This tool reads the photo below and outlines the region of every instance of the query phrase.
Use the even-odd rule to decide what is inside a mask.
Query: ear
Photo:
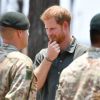
[[[21,30],[17,30],[17,34],[18,38],[21,38],[22,36],[22,31]]]
[[[63,26],[63,30],[66,34],[66,31],[69,31],[70,30],[69,26],[70,27],[67,21],[64,21]]]
[[[66,30],[69,26],[67,21],[64,21],[63,25],[63,29]]]

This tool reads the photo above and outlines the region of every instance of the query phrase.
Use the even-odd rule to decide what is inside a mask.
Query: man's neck
[[[63,51],[72,43],[73,39],[72,37],[68,40],[66,40],[60,44],[61,50],[62,51]]]

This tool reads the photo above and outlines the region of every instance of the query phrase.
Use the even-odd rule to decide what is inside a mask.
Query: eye
[[[56,28],[50,28],[50,30],[54,30]]]

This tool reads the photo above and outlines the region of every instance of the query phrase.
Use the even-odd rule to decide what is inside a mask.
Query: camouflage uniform
[[[72,62],[69,66],[70,67],[65,68],[62,72],[60,78],[60,80],[57,92],[56,93],[56,100],[100,100],[100,49],[98,48],[92,48],[90,49],[89,50],[89,51],[77,59]]]
[[[36,79],[33,73],[31,72],[33,72],[32,65],[33,65],[31,59],[25,55],[21,53],[14,47],[10,45],[5,44],[2,46],[0,46],[0,100],[36,100]]]

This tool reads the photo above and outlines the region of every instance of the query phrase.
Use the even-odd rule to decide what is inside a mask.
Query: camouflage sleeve
[[[35,77],[33,73],[32,65],[30,64],[28,67],[26,64],[19,61],[17,63],[16,61],[16,65],[15,63],[12,68],[10,74],[11,72],[10,76],[11,74],[10,79],[11,77],[10,81],[11,79],[10,83],[11,81],[10,85],[11,83],[10,87],[9,92],[6,94],[5,99],[10,100],[37,100],[35,99],[36,95],[36,86]]]
[[[68,93],[67,88],[66,84],[67,86],[66,82],[67,84],[64,74],[63,70],[60,76],[59,84],[58,88],[56,92],[56,95],[55,100],[70,100],[66,97],[67,95],[67,91]],[[69,91],[70,91],[70,90],[69,89]],[[72,99],[71,98],[71,100],[72,100]]]
[[[65,87],[64,83],[64,79],[63,81],[61,80],[60,80],[58,88],[56,92],[56,95],[55,100],[67,100],[66,97],[66,93],[65,92],[66,88],[63,87]]]
[[[33,75],[33,76],[30,87],[28,98],[28,100],[36,100],[37,87],[37,79],[35,75]]]
[[[75,62],[74,62],[62,71],[60,77],[59,84],[56,94],[55,100],[73,100],[76,92],[77,86],[78,80],[79,82],[81,71],[80,73],[77,71],[81,69],[77,69],[76,65],[75,67]]]
[[[100,100],[100,69],[99,64],[95,62],[94,67],[93,64],[94,62],[91,64],[90,65],[84,60],[80,60],[85,62],[83,63],[85,64],[80,64],[80,65],[79,67],[79,63],[75,61],[69,66],[63,70],[60,77],[58,89],[56,93],[56,97],[55,100]],[[80,61],[79,58],[78,60]],[[87,66],[89,65],[89,67]]]

